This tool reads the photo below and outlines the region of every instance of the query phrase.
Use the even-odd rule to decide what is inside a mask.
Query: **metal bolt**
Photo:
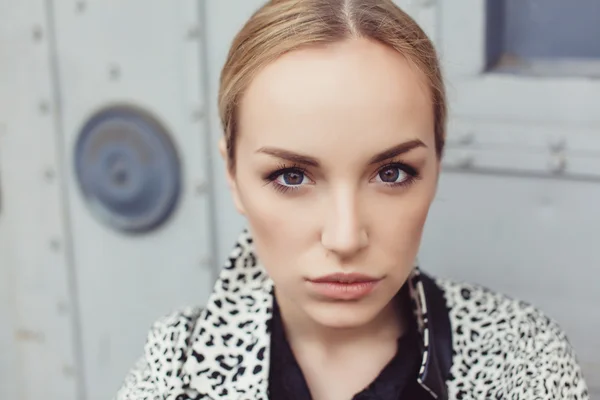
[[[195,191],[196,189],[196,194],[201,195],[205,194],[208,190],[208,183],[205,181],[200,181],[200,182],[196,184]]]
[[[78,1],[76,4],[76,11],[79,13],[83,13],[86,9],[87,4],[83,1]]]
[[[469,155],[467,155],[458,160],[457,165],[460,168],[465,169],[469,169],[473,167],[475,161],[473,156]]]
[[[474,142],[475,138],[475,136],[474,132],[467,132],[460,137],[458,141],[461,145],[470,145]]]
[[[198,121],[202,120],[205,116],[205,112],[203,108],[201,107],[198,108],[192,112],[192,117],[193,121]]]
[[[550,171],[554,174],[560,174],[564,173],[567,167],[567,159],[565,154],[564,153],[560,153],[552,156],[549,162],[548,167]]]
[[[199,38],[201,35],[201,31],[200,26],[196,25],[195,25],[191,27],[190,27],[187,32],[187,38],[192,40],[195,39]]]
[[[64,301],[60,301],[57,305],[57,310],[59,314],[64,315],[68,313],[69,309],[68,304]]]
[[[59,251],[60,249],[60,244],[61,246],[60,240],[56,238],[52,238],[50,241],[50,248],[54,251]]]
[[[549,146],[552,152],[559,152],[565,149],[566,147],[566,141],[564,137],[551,137],[549,141]]]
[[[32,34],[35,41],[39,41],[42,39],[43,35],[43,31],[41,26],[39,25],[35,25],[37,26],[34,26]]]
[[[110,79],[114,81],[120,79],[121,75],[121,70],[119,66],[117,65],[113,65],[109,66],[109,75]]]
[[[42,114],[44,114],[48,113],[50,109],[50,105],[48,101],[44,100],[41,100],[39,104],[39,109]]]
[[[55,175],[55,171],[50,167],[48,167],[44,172],[44,177],[47,181],[51,181],[54,179]]]

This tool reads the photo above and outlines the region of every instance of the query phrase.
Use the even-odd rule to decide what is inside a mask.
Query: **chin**
[[[332,303],[320,302],[313,305],[308,309],[305,310],[309,317],[320,325],[334,329],[351,329],[360,327],[369,324],[378,314],[379,309],[374,308],[372,304],[368,306],[355,302],[344,302]]]

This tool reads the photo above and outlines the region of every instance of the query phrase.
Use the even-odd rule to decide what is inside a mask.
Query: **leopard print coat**
[[[589,399],[588,391],[572,348],[560,327],[552,320],[533,307],[477,286],[430,278],[416,267],[408,282],[422,341],[422,364],[417,381],[433,399],[548,399],[574,400]],[[149,333],[144,354],[127,376],[115,400],[184,400],[201,399],[268,400],[269,347],[270,343],[269,324],[272,315],[273,285],[255,256],[251,238],[246,230],[240,238],[223,270],[205,307],[180,310],[156,322]]]

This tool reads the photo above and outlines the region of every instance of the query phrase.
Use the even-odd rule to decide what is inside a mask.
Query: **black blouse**
[[[417,381],[418,372],[421,359],[420,343],[417,328],[409,306],[408,291],[403,289],[399,293],[398,298],[402,305],[402,311],[407,313],[406,320],[411,321],[409,327],[403,336],[398,339],[396,355],[383,369],[374,381],[354,396],[351,400],[397,400],[406,399],[415,400],[423,397],[423,390]],[[279,308],[274,297],[274,304],[272,325],[270,370],[269,375],[269,400],[311,400],[311,395],[303,374],[294,356],[285,334]]]

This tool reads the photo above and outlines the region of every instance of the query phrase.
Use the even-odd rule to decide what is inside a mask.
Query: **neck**
[[[282,320],[288,340],[292,345],[308,344],[333,350],[343,348],[349,345],[359,345],[366,342],[383,341],[396,341],[404,332],[406,324],[396,298],[392,299],[372,320],[365,324],[359,326],[344,328],[331,327],[319,323],[313,319],[303,310],[284,296],[279,295],[276,289],[275,294],[279,307]]]

